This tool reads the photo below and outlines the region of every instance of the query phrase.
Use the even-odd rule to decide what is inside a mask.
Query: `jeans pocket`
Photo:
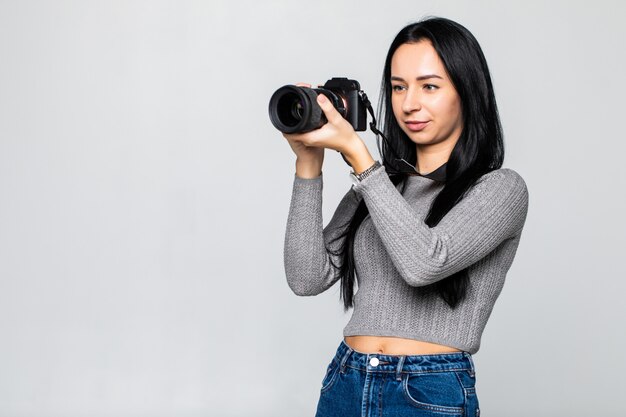
[[[322,381],[321,391],[323,392],[328,390],[334,383],[337,374],[339,369],[339,365],[336,362],[334,358],[330,363],[327,368],[326,373]]]
[[[415,373],[409,373],[405,375],[402,382],[404,395],[409,404],[420,409],[446,415],[456,415],[461,416],[464,412],[465,398],[464,389],[460,384],[458,379],[453,371],[447,371],[445,372]]]

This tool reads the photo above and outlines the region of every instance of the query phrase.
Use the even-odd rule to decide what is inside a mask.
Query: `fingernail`
[[[325,95],[321,94],[317,96],[319,97],[318,98],[319,102],[324,103],[327,101],[327,97]]]

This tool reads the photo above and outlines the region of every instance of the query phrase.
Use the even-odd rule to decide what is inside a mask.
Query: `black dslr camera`
[[[269,114],[272,124],[280,131],[284,133],[303,133],[317,129],[328,122],[316,99],[319,94],[324,94],[338,111],[353,127],[357,131],[366,131],[366,106],[360,94],[360,86],[357,81],[344,78],[332,78],[319,88],[310,88],[291,85],[286,85],[280,88],[272,95],[269,105]]]

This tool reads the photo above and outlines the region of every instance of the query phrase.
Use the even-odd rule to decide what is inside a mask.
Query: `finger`
[[[323,137],[322,128],[311,131],[303,133],[299,133],[283,134],[289,141],[293,142],[297,142],[305,146],[310,147],[323,147],[320,141]]]
[[[283,133],[283,137],[289,141],[290,142],[301,142],[302,140],[302,134],[296,133],[286,134],[288,133]]]
[[[304,87],[311,88],[311,84],[299,82],[300,83],[296,83],[295,85],[300,87]]]
[[[300,142],[304,144],[307,138],[304,133],[294,133],[286,134],[288,133],[283,133],[283,135],[288,141],[293,142]]]
[[[317,98],[318,103],[322,109],[328,121],[333,124],[338,124],[343,118],[341,115],[326,96],[320,93]]]

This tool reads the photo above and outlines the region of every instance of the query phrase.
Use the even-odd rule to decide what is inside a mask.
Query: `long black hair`
[[[395,186],[402,183],[403,191],[408,171],[399,160],[403,159],[413,165],[417,164],[416,146],[400,127],[394,115],[391,102],[391,61],[394,53],[400,45],[428,40],[439,56],[460,98],[463,124],[462,132],[447,161],[445,185],[434,200],[425,219],[427,226],[434,227],[457,204],[482,175],[501,167],[504,159],[504,142],[494,92],[487,63],[479,44],[473,35],[462,25],[445,18],[431,17],[404,27],[393,40],[386,57],[379,101],[378,119],[381,123],[380,129],[389,140],[382,143],[381,156],[386,172]],[[353,306],[355,271],[353,248],[356,231],[368,213],[366,202],[361,201],[347,229],[342,236],[346,237],[343,244],[335,254],[340,257],[341,294],[345,311]],[[454,308],[465,297],[469,283],[467,268],[431,285],[450,307]]]

